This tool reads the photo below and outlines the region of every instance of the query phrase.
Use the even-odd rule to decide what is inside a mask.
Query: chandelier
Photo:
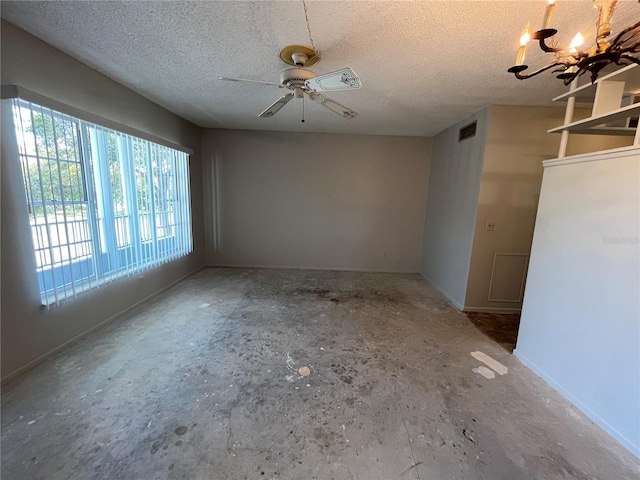
[[[580,50],[584,40],[580,32],[575,36],[568,49],[560,47],[556,39],[552,37],[557,33],[556,29],[550,27],[555,7],[555,0],[547,0],[542,29],[531,34],[529,23],[521,36],[516,64],[507,70],[521,80],[529,78],[551,69],[567,85],[580,76],[590,71],[592,83],[596,80],[601,70],[611,64],[623,66],[633,63],[640,64],[640,21],[622,30],[610,40],[611,30],[610,21],[619,0],[593,0],[593,5],[598,11],[598,16],[595,43],[592,47],[586,50]],[[547,53],[551,53],[556,57],[554,61],[530,73],[523,73],[529,68],[524,62],[526,46],[531,39],[538,40],[541,50]],[[550,38],[550,45],[546,42]]]

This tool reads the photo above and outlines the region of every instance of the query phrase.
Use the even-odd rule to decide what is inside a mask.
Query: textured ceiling
[[[292,1],[118,2],[96,1],[1,2],[2,17],[201,127],[391,135],[432,136],[488,104],[546,105],[566,88],[549,73],[521,83],[505,71],[515,60],[519,36],[529,19],[535,31],[542,20],[545,0],[495,1],[322,1]],[[331,98],[361,113],[353,120],[345,120],[318,105],[305,100],[306,122],[301,124],[301,100],[295,98],[273,118],[256,118],[259,113],[285,92],[275,87],[216,80],[219,75],[277,82],[285,66],[278,57],[279,49],[289,44],[315,45],[322,59],[312,70],[319,75],[348,66],[359,74],[364,85],[360,90],[330,93]],[[560,30],[559,41],[568,43],[580,29],[591,46],[597,13],[588,0],[558,0],[553,26]],[[634,0],[621,0],[614,19],[613,32],[640,18],[640,4]],[[534,67],[549,60],[533,52],[538,48],[531,42],[527,58]]]

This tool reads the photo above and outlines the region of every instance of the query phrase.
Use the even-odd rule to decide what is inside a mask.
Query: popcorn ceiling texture
[[[567,88],[550,73],[521,83],[505,71],[515,62],[518,39],[528,20],[535,31],[542,21],[545,1],[424,1],[420,2],[350,1],[326,2],[307,0],[308,31],[302,1],[231,2],[60,2],[2,2],[2,16],[7,20],[201,127],[385,135],[432,136],[489,104],[544,105]],[[311,69],[319,75],[348,66],[355,70],[364,82],[362,90],[330,93],[331,98],[361,113],[357,120],[344,120],[318,105],[305,101],[306,122],[301,124],[302,100],[294,99],[272,119],[256,118],[259,113],[284,93],[275,87],[216,80],[219,75],[277,82],[284,65],[278,57],[280,49],[289,44],[310,45],[309,30],[323,60]],[[552,26],[560,30],[559,42],[568,44],[579,29],[586,37],[585,48],[591,45],[597,14],[588,1],[558,1]],[[613,21],[613,33],[640,17],[640,4],[631,0],[621,0]],[[533,41],[529,46],[526,59],[534,67],[548,62]]]

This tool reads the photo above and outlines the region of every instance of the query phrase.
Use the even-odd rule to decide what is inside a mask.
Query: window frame
[[[95,210],[97,203],[97,195],[89,185],[88,179],[93,178],[93,163],[89,158],[88,153],[89,124],[124,140],[132,154],[132,142],[138,142],[146,152],[144,159],[150,166],[152,161],[149,155],[152,150],[161,148],[173,155],[170,160],[176,173],[176,188],[180,190],[180,198],[176,192],[173,198],[175,208],[173,222],[163,228],[162,235],[157,231],[155,218],[158,214],[154,206],[155,196],[153,177],[153,172],[150,167],[145,174],[152,181],[146,184],[150,205],[147,214],[137,210],[132,214],[139,226],[140,218],[144,215],[149,216],[147,229],[151,234],[148,241],[152,246],[148,246],[145,261],[129,264],[122,268],[106,270],[101,268],[84,277],[83,281],[76,285],[71,277],[71,286],[63,287],[63,292],[55,291],[47,293],[40,281],[40,292],[43,305],[57,304],[82,292],[127,275],[136,274],[144,270],[192,253],[193,249],[193,227],[191,211],[191,185],[190,158],[192,150],[173,143],[65,105],[19,87],[13,86],[2,86],[2,99],[17,99],[51,111],[51,119],[71,120],[74,127],[74,138],[78,142],[74,146],[76,154],[73,160],[60,158],[59,153],[53,158],[51,152],[47,152],[47,161],[55,160],[57,167],[63,162],[76,164],[82,190],[77,201],[62,201],[63,208],[68,205],[77,205],[86,206],[87,211],[85,220],[90,231],[91,248],[88,255],[96,266],[104,264],[96,258],[104,253],[98,236],[99,222]],[[37,203],[24,186],[28,210],[25,218],[33,229],[32,219],[36,218],[33,209],[39,206],[44,210],[48,206],[48,200],[43,198]],[[173,239],[174,248],[162,257],[157,256],[158,237]],[[135,232],[130,232],[128,243],[120,247],[106,249],[109,255],[118,254],[123,255],[127,249],[131,249]],[[60,264],[69,266],[72,271],[74,262],[80,262],[86,257],[69,255],[71,258],[66,259]],[[111,232],[105,236],[117,239],[115,224],[111,223]],[[37,270],[43,269],[43,260],[36,258]],[[65,212],[63,228],[67,228],[74,220],[68,221]],[[22,164],[24,151],[19,147],[18,161]],[[38,245],[32,237],[34,255],[38,255]],[[113,202],[103,210],[113,212]],[[129,185],[135,189],[135,183],[129,177]],[[166,237],[167,228],[174,234],[170,237]],[[69,250],[69,243],[58,247]],[[19,126],[14,124],[13,128],[17,133]],[[180,244],[175,244],[180,234]],[[60,177],[62,169],[55,173]],[[136,239],[138,245],[145,242]],[[109,182],[108,175],[103,181]],[[52,268],[56,263],[50,261]],[[37,149],[37,140],[33,139]],[[58,180],[62,189],[62,180]],[[57,202],[53,200],[52,205],[55,206]],[[77,185],[71,184],[72,190]],[[142,233],[138,227],[140,238]],[[58,147],[54,138],[54,144]]]

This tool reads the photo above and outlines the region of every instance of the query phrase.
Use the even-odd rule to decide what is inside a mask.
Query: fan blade
[[[307,87],[313,90],[330,91],[335,90],[358,89],[362,86],[360,79],[354,71],[350,68],[346,68],[341,70],[318,76],[306,82]]]
[[[241,82],[253,83],[260,84],[277,86],[281,88],[285,88],[285,86],[284,85],[273,82],[269,82],[259,81],[247,79],[238,78],[226,77],[218,77],[218,80]]]
[[[319,104],[337,114],[345,118],[354,118],[359,115],[356,111],[350,109],[316,92],[309,92],[308,95],[311,100]]]
[[[273,116],[283,107],[291,100],[294,98],[295,94],[293,93],[288,93],[279,99],[262,112],[259,116],[263,118],[268,118]]]

